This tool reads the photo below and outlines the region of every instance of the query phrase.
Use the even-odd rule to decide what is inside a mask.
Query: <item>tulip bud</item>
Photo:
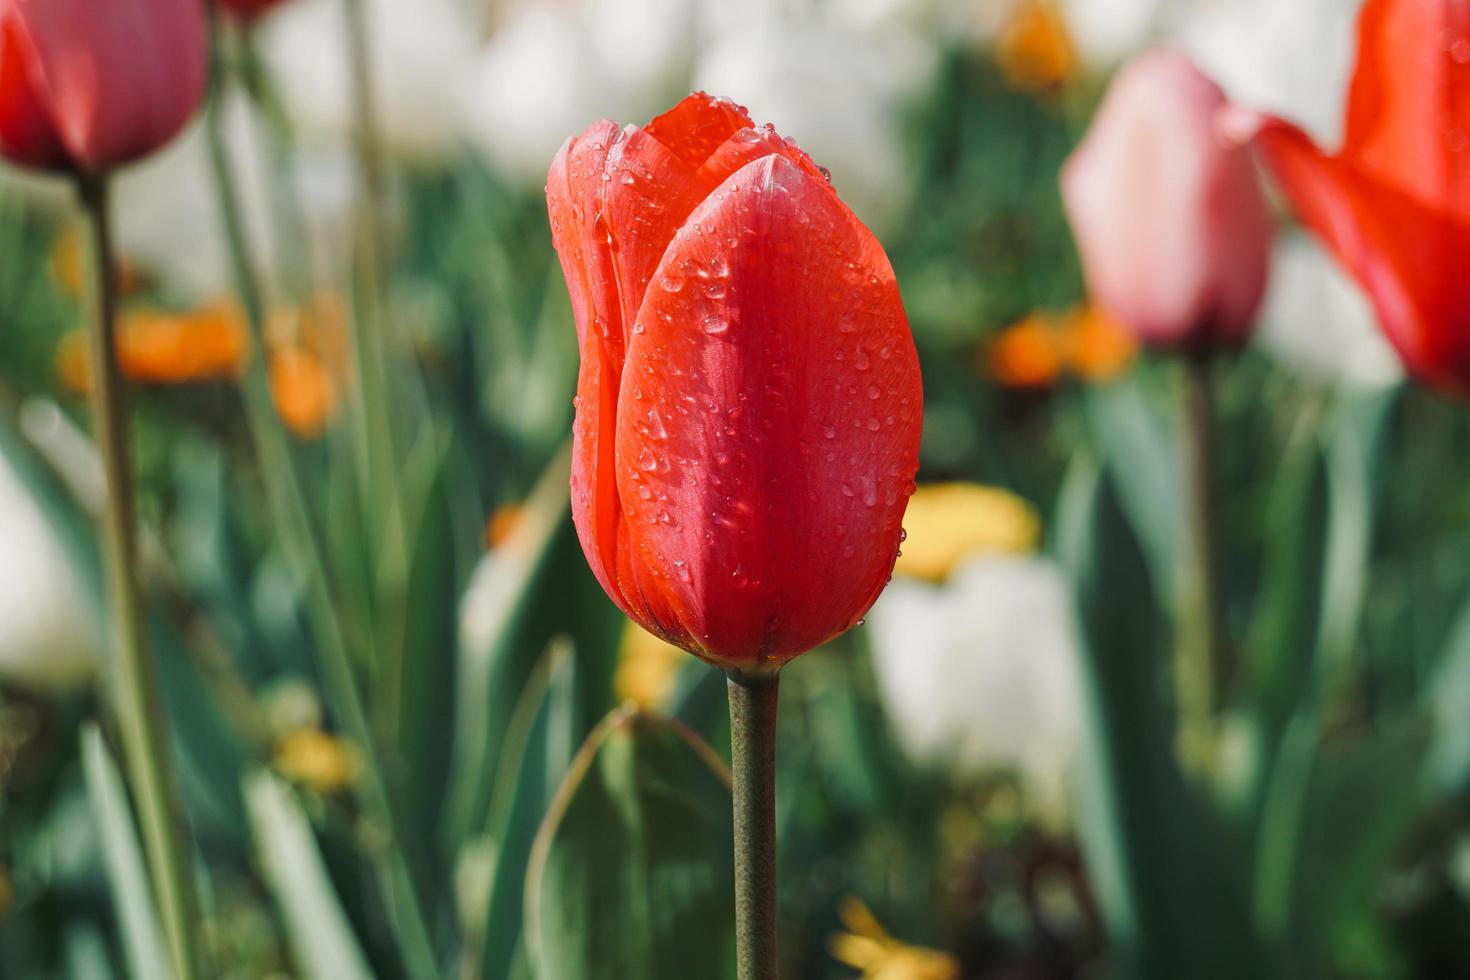
[[[1166,49],[1147,52],[1122,69],[1113,81],[1087,135],[1062,170],[1061,184],[1065,207],[1074,232],[1089,290],[1101,305],[1145,344],[1196,349],[1238,345],[1248,336],[1266,284],[1272,226],[1248,149],[1222,137],[1217,118],[1226,105],[1223,93],[1182,54]]]
[[[879,243],[842,203],[820,167],[770,128],[755,128],[743,108],[699,93],[642,128],[600,122],[562,147],[548,174],[547,196],[554,240],[572,298],[581,355],[573,449],[572,505],[581,543],[596,576],[615,603],[646,629],[719,667],[766,672],[855,625],[877,597],[893,568],[918,461],[922,400],[918,361],[892,269]]]
[[[268,10],[278,5],[283,0],[220,0],[221,6],[233,15],[246,23],[253,21]]]
[[[207,38],[200,0],[0,0],[0,156],[24,166],[53,170],[99,171],[126,164],[163,146],[183,127],[202,101],[207,75]]]

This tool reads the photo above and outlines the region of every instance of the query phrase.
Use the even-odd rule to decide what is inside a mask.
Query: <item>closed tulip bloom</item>
[[[283,0],[221,0],[221,5],[235,16],[247,22],[252,21],[268,10],[280,4]]]
[[[1108,312],[1146,344],[1197,349],[1237,345],[1248,336],[1266,284],[1272,223],[1247,149],[1222,139],[1217,122],[1226,101],[1220,89],[1179,52],[1161,48],[1144,54],[1123,68],[1112,83],[1085,139],[1062,169],[1063,198],[1091,293]]]
[[[1313,230],[1371,296],[1380,324],[1410,373],[1427,382],[1461,394],[1470,393],[1470,278],[1463,267],[1470,250],[1470,53],[1470,9],[1449,0],[1370,0],[1360,13],[1358,55],[1350,87],[1343,147],[1334,156],[1321,151],[1297,125],[1272,117],[1241,118],[1301,221]]]
[[[95,172],[126,164],[155,150],[171,139],[197,110],[204,93],[207,74],[207,39],[200,0],[0,0],[0,157],[31,168]]]
[[[574,519],[591,568],[612,600],[646,629],[718,666],[753,673],[769,671],[855,625],[876,599],[893,569],[918,460],[923,396],[916,353],[891,267],[879,243],[840,200],[821,169],[790,141],[753,124],[742,107],[698,93],[642,128],[601,121],[565,144],[549,170],[547,193],[553,236],[571,295],[581,354],[571,480]]]

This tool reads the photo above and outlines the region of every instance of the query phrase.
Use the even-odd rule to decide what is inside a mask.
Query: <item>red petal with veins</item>
[[[1470,280],[1459,267],[1470,250],[1470,227],[1451,212],[1434,210],[1343,158],[1324,155],[1303,132],[1288,123],[1267,119],[1256,136],[1257,147],[1303,223],[1315,231],[1371,296],[1383,328],[1410,372],[1433,384],[1464,393],[1470,376]]]
[[[745,109],[727,99],[715,98],[703,92],[696,92],[687,97],[670,110],[657,117],[644,127],[644,131],[662,144],[692,168],[697,168],[722,144],[738,131],[754,125]]]
[[[1431,207],[1453,213],[1463,220],[1470,220],[1470,169],[1464,157],[1470,150],[1470,5],[1460,0],[1370,0],[1359,15],[1357,60],[1349,95],[1346,137],[1341,156],[1362,171]]]
[[[769,153],[730,176],[688,218],[669,245],[630,335],[618,408],[616,474],[626,528],[625,552],[618,557],[623,597],[639,621],[719,666],[768,670],[852,627],[876,598],[894,565],[904,511],[917,468],[922,396],[916,354],[891,268],[880,246],[822,179],[782,155]]]

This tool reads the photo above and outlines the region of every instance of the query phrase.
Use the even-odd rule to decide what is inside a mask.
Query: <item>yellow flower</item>
[[[1036,548],[1040,533],[1040,521],[1033,507],[1022,499],[1001,489],[965,483],[920,485],[910,500],[904,522],[908,534],[895,568],[895,573],[937,581],[945,579],[966,558],[981,553],[1025,554]]]
[[[1075,47],[1060,13],[1053,2],[1046,0],[1022,0],[998,36],[996,58],[1003,77],[1008,84],[1017,89],[1028,92],[1045,92],[1054,90],[1072,79],[1076,73],[1077,61]]]
[[[839,910],[839,916],[847,932],[834,934],[829,941],[829,950],[836,959],[861,971],[862,980],[960,980],[960,964],[952,956],[939,951],[906,945],[888,935],[865,904],[855,897],[848,897]]]
[[[643,710],[656,710],[662,708],[673,690],[678,672],[684,663],[685,652],[658,638],[630,621],[626,624],[619,652],[619,659],[614,678],[615,692],[620,700],[632,702]]]
[[[355,746],[346,740],[313,728],[296,730],[284,736],[276,748],[275,767],[284,776],[293,782],[310,787],[320,793],[329,794],[345,788],[355,780],[360,769],[361,761]]]

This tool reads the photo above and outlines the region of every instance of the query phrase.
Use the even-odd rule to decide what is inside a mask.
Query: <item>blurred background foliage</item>
[[[353,203],[360,200],[338,0],[291,0],[222,43],[228,80],[210,109],[244,190],[246,243],[267,299],[263,350],[254,350],[232,277],[202,126],[121,179],[116,193],[127,297],[119,356],[135,385],[134,424],[151,622],[197,864],[211,975],[230,977],[715,977],[731,961],[727,719],[719,675],[626,626],[588,573],[571,527],[564,488],[577,348],[539,184],[558,143],[599,116],[641,122],[697,85],[736,98],[810,150],[890,251],[922,357],[927,398],[922,470],[898,575],[866,625],[792,666],[782,687],[779,792],[783,953],[788,976],[906,979],[1098,977],[1443,977],[1470,974],[1470,604],[1470,420],[1461,406],[1404,385],[1360,298],[1305,237],[1283,225],[1257,344],[1216,364],[1217,532],[1225,640],[1217,714],[1199,752],[1181,743],[1171,681],[1181,562],[1180,363],[1141,354],[1086,298],[1055,181],[1117,60],[1160,38],[1182,44],[1240,100],[1290,111],[1330,135],[1357,3],[980,0],[715,5],[690,0],[472,3],[365,0],[389,172],[385,302],[351,273]],[[0,976],[164,977],[135,828],[101,704],[98,465],[86,434],[78,232],[62,189],[7,171],[0,199]],[[291,440],[286,461],[256,456],[238,383],[257,356]],[[321,594],[267,500],[288,462],[327,570]],[[355,331],[377,317],[389,369],[376,406],[359,389]],[[363,702],[362,726],[327,653],[343,648]]]

